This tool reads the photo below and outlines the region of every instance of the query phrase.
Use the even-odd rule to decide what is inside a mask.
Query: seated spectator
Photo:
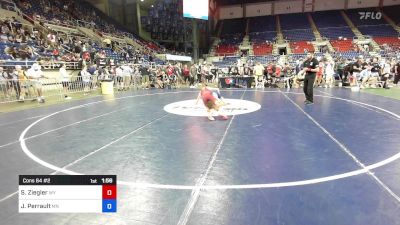
[[[33,54],[33,52],[31,48],[27,45],[21,45],[19,49],[19,54],[20,58],[24,60],[27,59],[31,59]]]

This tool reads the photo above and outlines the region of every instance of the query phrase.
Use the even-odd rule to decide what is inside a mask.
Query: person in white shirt
[[[381,80],[384,81],[383,88],[388,89],[389,89],[388,85],[388,81],[389,79],[391,66],[390,65],[385,59],[382,59],[381,65],[382,71],[382,73]]]
[[[70,82],[70,76],[67,72],[66,69],[66,65],[64,64],[62,64],[61,69],[60,67],[59,73],[62,85],[63,87],[64,97],[67,101],[68,100],[72,98],[67,95]]]
[[[130,85],[131,81],[131,76],[133,73],[133,69],[132,71],[131,67],[127,66],[122,66],[122,72],[124,79],[123,77],[124,81],[124,90],[129,90]]]
[[[255,80],[256,84],[256,88],[259,87],[263,88],[264,83],[263,78],[264,74],[264,70],[265,70],[263,65],[259,62],[257,62],[257,64],[254,68]]]
[[[115,69],[116,74],[117,86],[117,90],[120,91],[124,88],[124,86],[123,77],[124,77],[122,68],[120,67],[122,66],[117,66],[116,71]]]
[[[84,87],[84,95],[86,95],[90,92],[91,86],[91,74],[87,71],[87,67],[85,65],[80,72],[81,74],[82,80]]]
[[[335,65],[333,60],[329,60],[326,62],[325,69],[325,87],[328,88],[333,87],[334,85],[334,80],[335,82],[334,75],[334,69]]]
[[[40,78],[48,78],[44,76],[44,75],[40,65],[36,63],[34,63],[31,68],[27,70],[27,74],[29,79],[31,79],[32,85],[35,90],[37,94],[37,99],[39,103],[44,103],[45,101],[43,96],[42,85],[42,80],[41,82]]]
[[[4,96],[4,97],[8,99],[9,97],[9,91],[10,89],[8,83],[9,85],[9,79],[8,75],[4,72],[3,71],[3,67],[0,67],[0,94],[1,92]]]

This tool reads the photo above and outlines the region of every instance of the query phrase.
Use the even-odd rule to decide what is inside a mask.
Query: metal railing
[[[41,65],[44,70],[49,69],[57,69],[63,64],[65,64],[67,69],[79,69],[79,62],[74,62],[56,61],[49,61],[41,64]],[[37,61],[34,61],[23,60],[19,61],[0,61],[0,67],[9,68],[13,68],[18,65],[19,66],[21,66],[25,68],[29,68],[35,63],[37,63]]]
[[[113,87],[118,91],[125,91],[147,87],[150,87],[150,84],[156,82],[154,80],[146,81],[149,83],[144,83],[142,87],[142,75],[135,73],[133,74],[126,74],[121,76],[105,75],[72,76],[67,79],[44,78],[38,79],[6,79],[0,78],[0,103],[5,103],[20,102],[32,100],[37,100],[51,98],[54,100],[59,101],[72,94],[81,94],[86,95],[92,93],[97,93],[101,87],[102,80],[113,81]]]

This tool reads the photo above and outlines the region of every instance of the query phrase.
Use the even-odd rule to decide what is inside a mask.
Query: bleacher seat
[[[276,31],[268,31],[264,32],[257,32],[249,33],[249,37],[251,42],[256,43],[258,43],[268,41],[273,41],[275,40],[277,35]]]
[[[276,31],[276,17],[274,16],[263,16],[261,17],[253,17],[249,18],[249,33],[260,32],[272,31]]]
[[[397,37],[376,37],[374,39],[377,44],[381,46],[386,45],[389,47],[394,48],[400,48],[400,39]]]
[[[227,19],[223,21],[223,25],[221,33],[223,35],[242,34],[244,35],[246,26],[246,23],[244,19],[240,18],[236,19]]]
[[[351,29],[351,28],[347,26],[342,26],[344,27],[335,27],[319,28],[319,33],[320,31],[321,36],[330,39],[338,39],[339,37],[346,38],[353,38],[355,35]]]
[[[264,65],[265,65],[270,62],[273,61],[277,61],[279,59],[279,55],[267,55],[265,56],[251,56],[248,58],[254,61],[252,62],[259,62]]]
[[[385,7],[383,8],[383,12],[398,25],[400,24],[400,19],[399,15],[400,7],[399,5],[394,5],[396,6],[391,6]]]
[[[307,52],[314,51],[314,47],[310,42],[306,41],[298,41],[296,42],[291,42],[290,45],[291,48],[293,53],[303,53]]]
[[[240,57],[234,56],[227,56],[229,57],[224,57],[222,61],[217,62],[213,62],[214,65],[221,67],[226,67],[230,66],[235,65],[237,64],[238,60]]]
[[[334,10],[336,11],[325,11],[313,12],[311,15],[315,24],[318,28],[322,28],[341,27],[346,27],[348,26],[346,22],[340,12],[341,11]]]
[[[333,57],[338,58],[349,59],[351,60],[355,59],[361,55],[365,57],[368,56],[364,53],[361,53],[353,51],[350,51],[346,52],[337,52],[332,54]]]
[[[238,50],[238,47],[233,45],[218,45],[216,49],[216,53],[218,56],[235,55]]]
[[[273,48],[272,44],[262,43],[257,43],[253,44],[253,51],[255,56],[258,56],[270,54],[272,53]]]
[[[276,17],[274,16],[264,16],[260,17],[253,17],[249,19],[249,33],[250,41],[254,43],[263,43],[267,41],[271,41],[275,40],[277,35],[276,32]],[[262,46],[258,46],[259,49]]]
[[[354,51],[353,41],[351,40],[331,40],[330,42],[335,50],[335,51],[340,52],[345,52]]]
[[[382,17],[379,19],[365,18],[361,18],[360,11],[361,13],[366,12],[374,12],[375,14],[377,13],[374,9],[368,8],[364,8],[366,9],[354,9],[346,10],[345,12],[355,26],[376,25],[383,24],[387,24],[386,20]]]
[[[313,31],[310,29],[299,29],[297,30],[282,30],[282,32],[284,36],[285,39],[292,41],[311,41],[315,39],[315,37]]]
[[[281,15],[279,16],[280,20],[281,28],[283,30],[291,30],[310,29],[311,27],[306,14],[302,13],[297,13],[295,14],[287,14]]]
[[[374,25],[358,26],[359,31],[364,35],[366,35],[374,37],[391,37],[389,36],[397,37],[398,35],[398,33],[391,25],[387,24],[382,24],[378,25]]]

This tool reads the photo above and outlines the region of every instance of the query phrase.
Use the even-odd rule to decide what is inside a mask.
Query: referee
[[[305,104],[309,105],[313,104],[313,88],[314,82],[316,78],[316,72],[318,72],[318,67],[319,63],[317,59],[314,58],[314,53],[312,52],[308,52],[307,55],[307,59],[304,61],[303,66],[303,71],[306,73],[304,79],[304,85],[303,90],[305,94],[306,100],[305,99]]]

